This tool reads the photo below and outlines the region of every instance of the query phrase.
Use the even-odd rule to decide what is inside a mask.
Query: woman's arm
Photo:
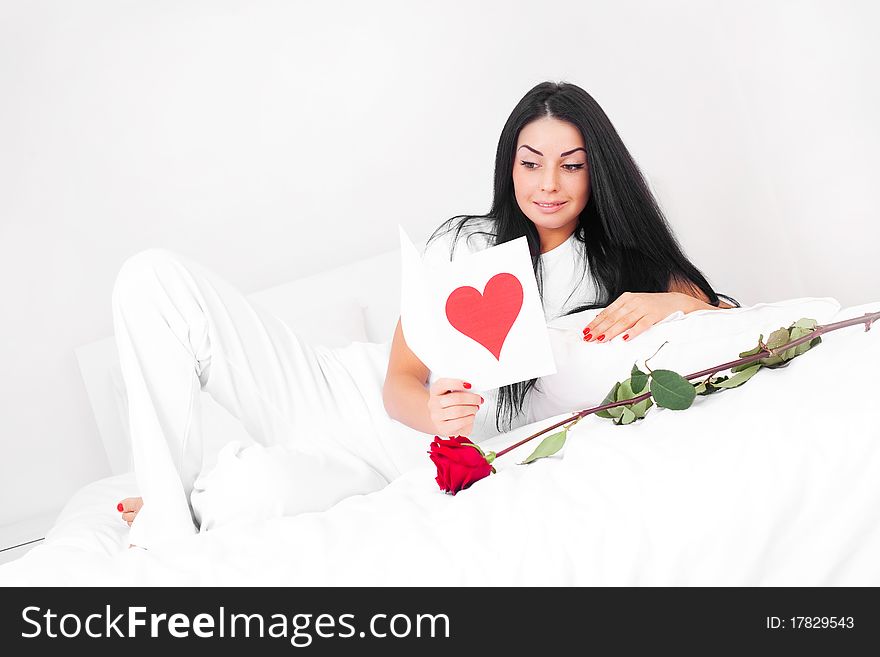
[[[681,311],[687,314],[698,310],[731,308],[732,306],[722,302],[716,307],[708,303],[708,299],[699,288],[689,283],[683,283],[673,280],[670,284],[668,292],[652,293],[637,293],[625,292],[598,314],[584,329],[584,341],[607,342],[622,334],[625,341],[631,340],[655,324],[676,311]]]
[[[429,392],[426,386],[430,371],[407,346],[403,334],[400,319],[396,327],[392,342],[390,356],[383,389],[383,401],[386,411],[390,417],[424,433],[434,433],[434,427],[428,409]]]
[[[683,294],[691,298],[696,303],[692,304],[688,300],[685,305],[686,309],[682,309],[685,313],[692,312],[696,310],[717,309],[721,309],[734,308],[731,305],[719,300],[719,306],[714,306],[710,304],[707,296],[696,286],[692,284],[673,279],[668,290],[671,293],[678,293]]]
[[[430,387],[426,387],[430,371],[406,344],[399,319],[395,330],[383,390],[383,401],[386,412],[394,419],[424,433],[443,436],[462,435],[467,436],[472,432],[475,415],[484,399],[478,394],[462,389],[470,386],[459,380],[444,378],[436,380]]]

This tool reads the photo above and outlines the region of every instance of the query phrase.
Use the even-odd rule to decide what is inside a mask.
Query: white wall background
[[[718,288],[747,304],[801,296],[835,296],[845,305],[880,299],[876,183],[880,175],[878,3],[847,1],[595,1],[550,5],[520,0],[445,3],[337,0],[332,3],[264,1],[0,0],[0,288],[3,302],[0,353],[0,526],[60,507],[77,487],[110,473],[74,356],[74,347],[112,334],[110,293],[116,271],[126,257],[150,245],[175,249],[202,261],[247,293],[397,247],[397,223],[419,240],[450,215],[488,210],[495,143],[513,104],[533,85],[548,78],[582,85],[602,104],[653,185],[688,254]]]

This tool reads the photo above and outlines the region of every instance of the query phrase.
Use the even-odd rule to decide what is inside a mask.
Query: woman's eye
[[[584,164],[567,164],[562,167],[569,171],[575,171],[583,169]],[[536,163],[527,161],[521,161],[521,165],[528,169],[533,169],[538,166]]]

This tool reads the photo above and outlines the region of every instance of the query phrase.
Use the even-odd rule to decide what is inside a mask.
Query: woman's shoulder
[[[430,264],[444,262],[451,262],[465,254],[473,253],[486,249],[494,243],[495,236],[493,220],[484,217],[474,216],[456,216],[442,223],[428,238],[423,253],[423,261]]]

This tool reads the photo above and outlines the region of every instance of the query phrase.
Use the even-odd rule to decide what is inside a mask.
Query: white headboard
[[[246,295],[253,302],[280,317],[302,338],[309,343],[337,347],[356,341],[373,342],[390,342],[399,316],[400,284],[399,250],[394,250],[340,267]],[[131,470],[126,397],[113,336],[78,347],[75,352],[101,437],[113,474],[120,474]],[[238,439],[246,444],[251,441],[241,424],[206,393],[202,393],[203,421],[208,453],[216,453],[216,448],[231,439]]]

